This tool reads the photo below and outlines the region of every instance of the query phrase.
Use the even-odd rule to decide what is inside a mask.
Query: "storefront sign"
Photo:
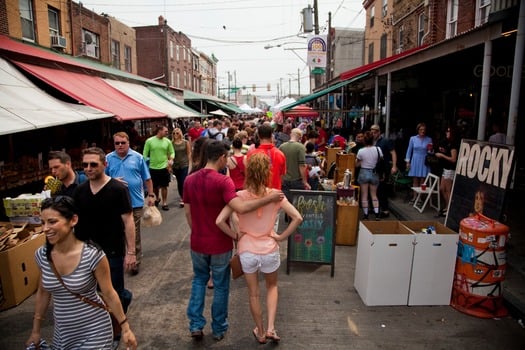
[[[327,39],[326,35],[316,35],[308,38],[307,51],[307,61],[309,67],[319,67],[326,68],[327,44]]]
[[[478,213],[501,222],[506,190],[510,183],[514,161],[514,146],[495,144],[473,140],[463,140],[458,153],[458,158],[450,205],[445,223],[451,229],[458,232],[460,221],[468,216]]]
[[[290,236],[288,240],[287,269],[288,274],[291,261],[331,265],[331,276],[334,276],[335,229],[336,207],[336,193],[325,191],[311,191],[291,190],[291,202],[303,217],[303,221],[295,233]]]

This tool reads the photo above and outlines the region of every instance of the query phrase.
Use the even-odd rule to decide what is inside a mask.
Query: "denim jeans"
[[[115,290],[119,296],[124,312],[125,313],[127,312],[129,304],[131,303],[132,297],[132,293],[128,290],[124,288],[124,258],[116,256],[114,257],[108,257],[110,268],[111,277],[112,285]]]
[[[183,185],[186,178],[188,174],[189,167],[184,167],[182,168],[173,168],[173,173],[175,176],[177,181],[177,185],[178,193],[182,200],[183,194]]]
[[[211,271],[214,285],[213,292],[213,299],[211,308],[212,322],[211,324],[213,335],[218,336],[223,335],[228,329],[228,312],[230,277],[230,270],[229,263],[232,253],[231,251],[221,254],[211,255],[198,253],[191,250],[191,256],[193,267],[194,277],[193,275],[191,294],[187,310],[187,315],[189,319],[189,330],[191,332],[203,329],[206,323],[206,319],[203,315],[207,285]]]

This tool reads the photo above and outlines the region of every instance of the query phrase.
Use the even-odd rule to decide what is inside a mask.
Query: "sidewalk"
[[[324,265],[293,263],[290,267],[290,275],[286,275],[286,247],[284,243],[281,249],[282,262],[279,278],[279,304],[276,323],[276,327],[282,339],[278,349],[357,349],[361,350],[378,349],[451,349],[458,348],[479,349],[522,349],[525,342],[525,329],[512,317],[497,319],[481,319],[461,313],[449,306],[408,307],[404,306],[370,307],[365,306],[353,286],[357,246],[337,246],[335,254],[335,276],[330,278],[330,266]],[[230,327],[226,337],[220,342],[213,341],[209,324],[204,328],[205,336],[201,342],[193,342],[189,335],[186,311],[191,285],[192,270],[189,255],[189,230],[185,221],[183,209],[177,208],[177,197],[172,183],[169,200],[170,210],[162,213],[164,221],[161,226],[154,228],[144,228],[142,234],[144,254],[143,264],[138,276],[126,276],[126,286],[135,294],[128,313],[131,327],[135,332],[141,349],[250,349],[275,348],[274,344],[258,345],[251,332],[254,327],[249,310],[246,285],[243,279],[232,281],[231,286],[229,315]],[[0,312],[0,350],[21,349],[30,332],[33,313],[34,295],[15,308]],[[49,340],[52,335],[52,314],[47,314],[42,333]],[[209,305],[213,291],[209,289],[205,315],[209,320],[210,314]],[[261,283],[261,295],[265,295],[264,283]]]

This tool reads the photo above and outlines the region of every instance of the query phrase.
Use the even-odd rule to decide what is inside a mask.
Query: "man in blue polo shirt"
[[[106,174],[126,184],[130,194],[131,202],[133,209],[133,215],[135,223],[135,231],[136,267],[130,271],[132,275],[138,274],[142,256],[140,228],[144,204],[144,187],[148,191],[147,204],[150,206],[154,205],[155,197],[153,190],[153,186],[149,170],[145,160],[141,154],[131,149],[130,150],[129,137],[125,132],[118,132],[113,135],[115,149],[116,150],[106,155],[107,166],[106,169]]]

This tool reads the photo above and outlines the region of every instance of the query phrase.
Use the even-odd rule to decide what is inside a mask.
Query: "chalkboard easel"
[[[331,265],[331,277],[334,277],[335,246],[336,199],[337,201],[336,192],[326,191],[314,191],[290,190],[290,196],[291,202],[294,206],[301,214],[303,218],[302,224],[298,227],[297,231],[288,238],[287,267],[286,271],[289,275],[290,265],[291,262],[300,262]]]

